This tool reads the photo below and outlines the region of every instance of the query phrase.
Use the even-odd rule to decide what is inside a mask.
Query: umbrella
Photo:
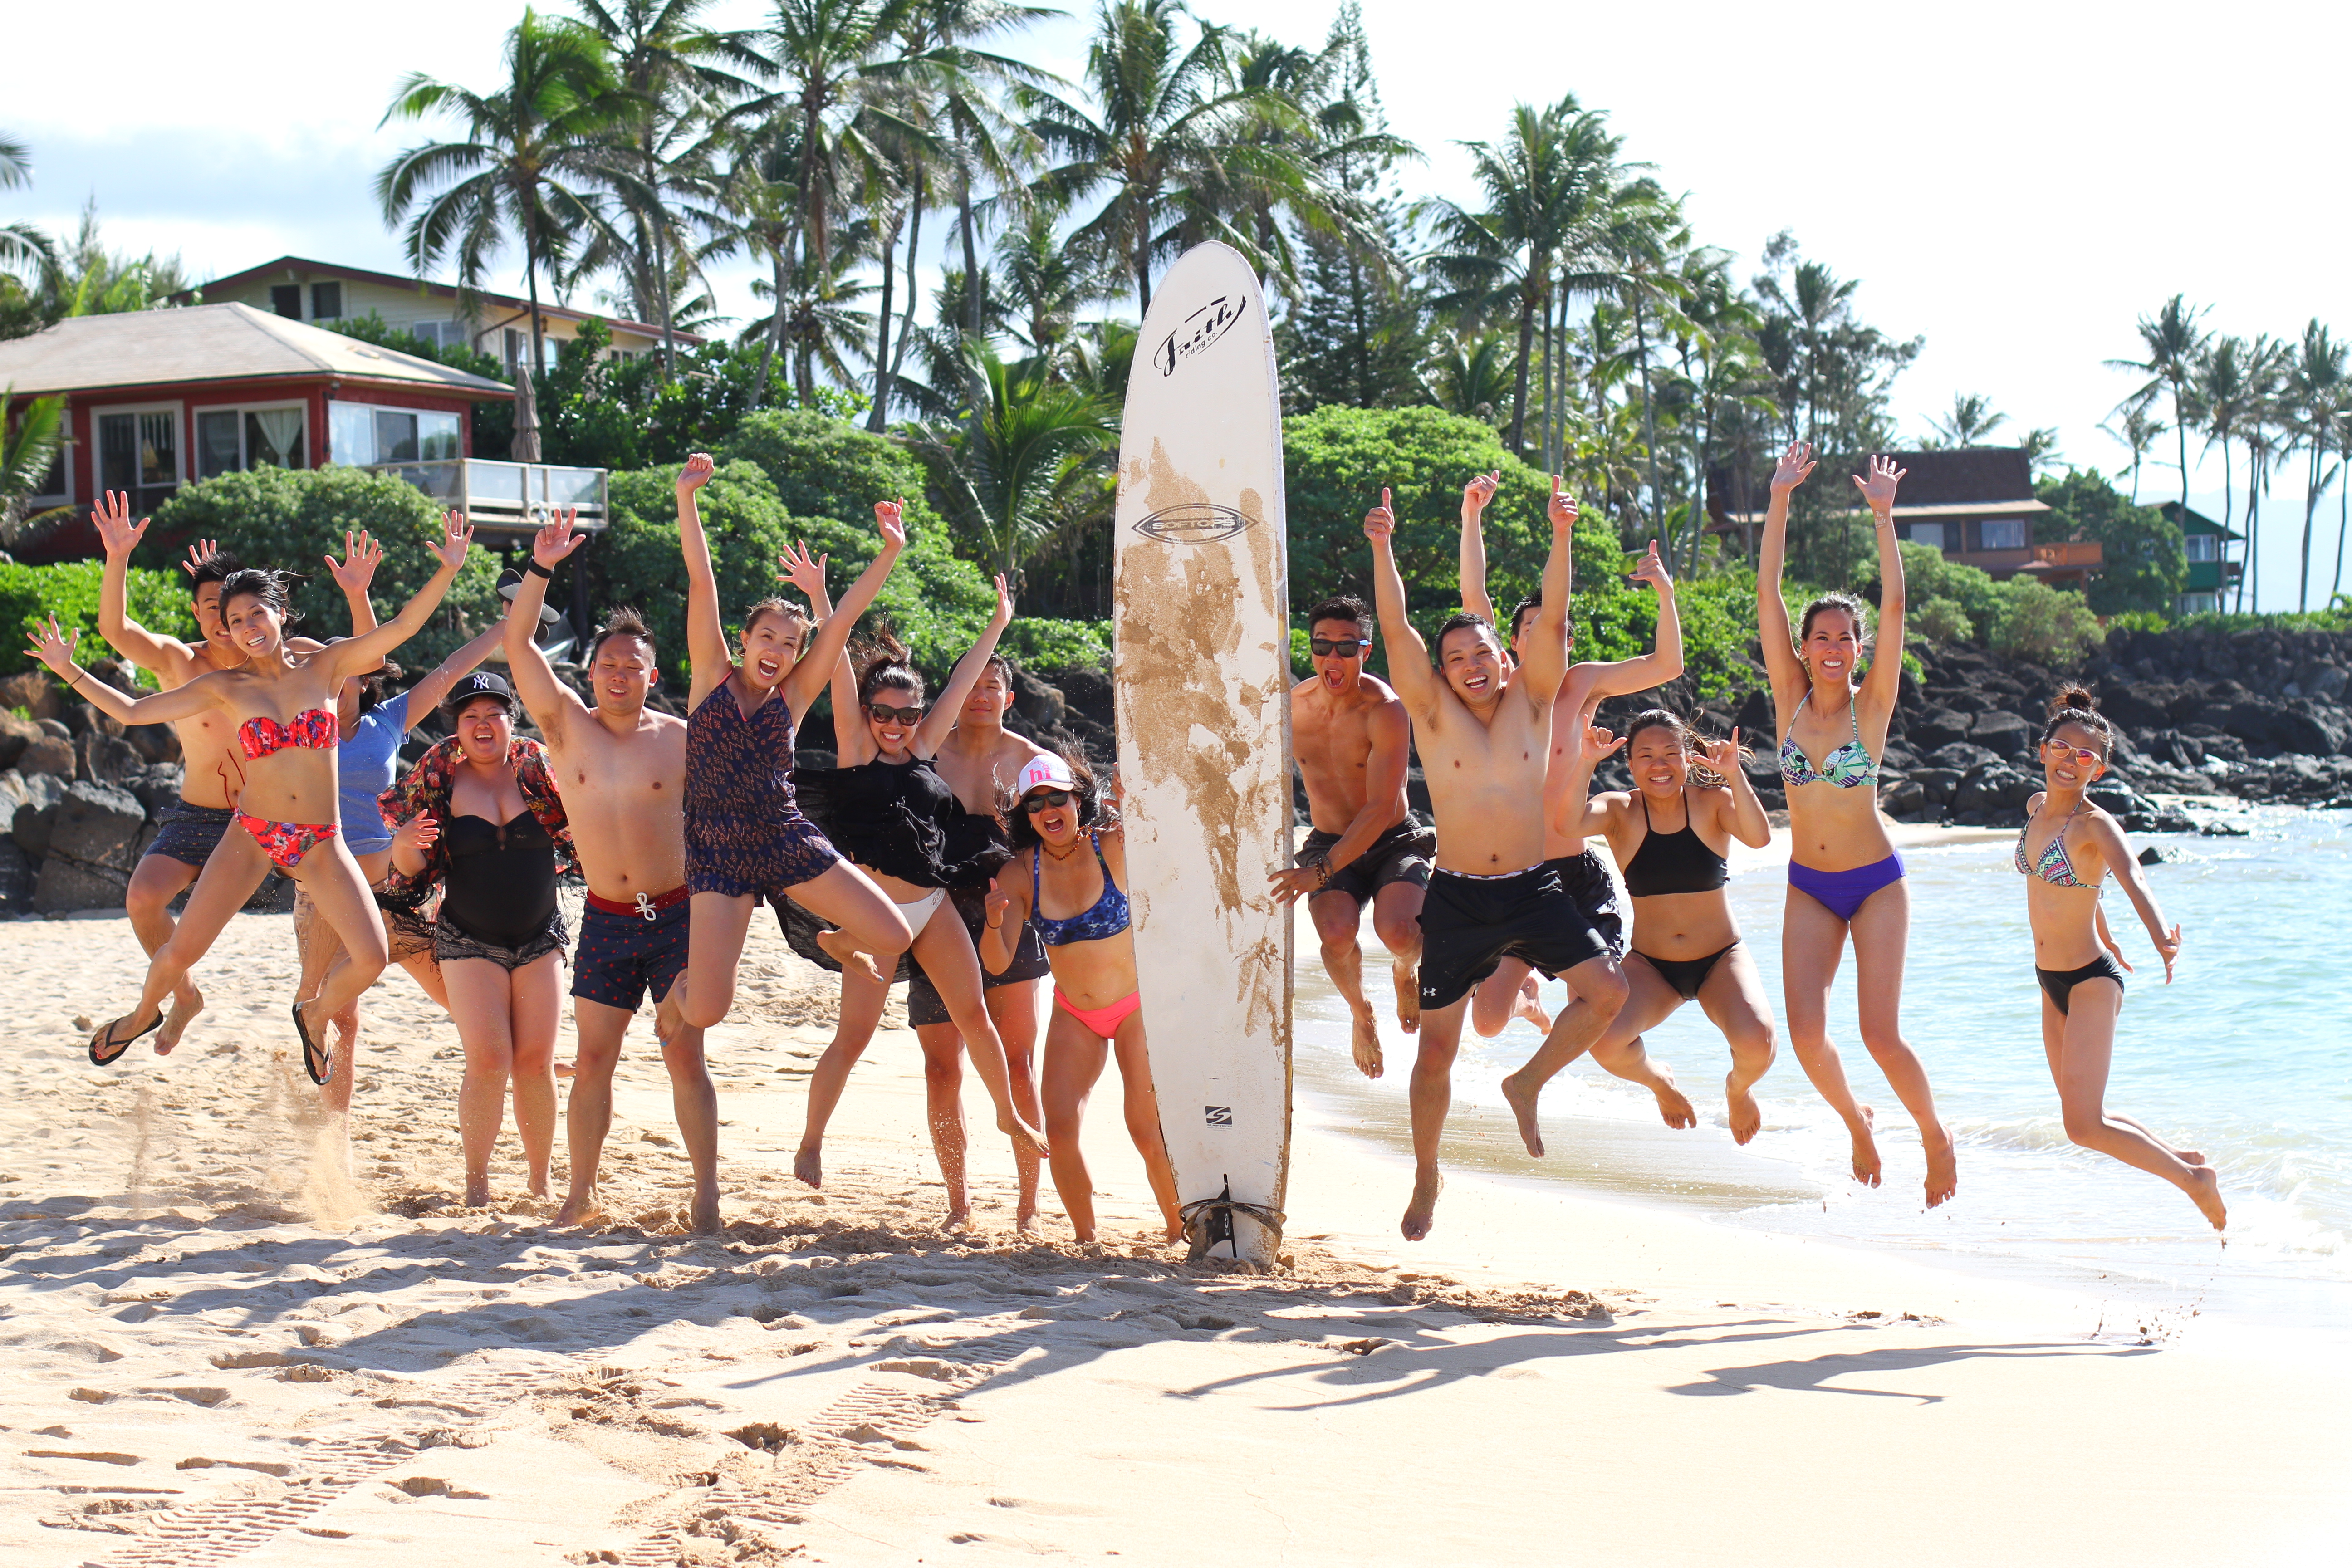
[[[519,361],[516,367],[514,421],[509,450],[509,460],[520,463],[535,463],[541,460],[540,429],[530,367],[527,362]]]

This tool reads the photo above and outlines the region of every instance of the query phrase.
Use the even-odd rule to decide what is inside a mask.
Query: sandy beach
[[[403,975],[369,995],[350,1179],[328,1154],[283,1016],[296,972],[285,918],[239,919],[199,973],[211,1005],[175,1055],[90,1069],[76,1020],[128,1001],[139,951],[119,915],[0,927],[11,1047],[0,1067],[0,1336],[12,1376],[0,1393],[0,1559],[13,1565],[615,1563],[2340,1563],[2352,1531],[2352,1377],[2340,1344],[2317,1334],[2235,1332],[2184,1302],[2158,1310],[1462,1172],[1428,1243],[1397,1239],[1406,1163],[1303,1102],[1295,1150],[1288,1268],[1268,1277],[1193,1266],[1146,1237],[1149,1194],[1111,1100],[1098,1094],[1089,1141],[1110,1245],[1075,1248],[1048,1190],[1045,1240],[1013,1234],[1012,1162],[968,1076],[978,1231],[949,1235],[921,1120],[921,1058],[903,1028],[877,1039],[835,1123],[823,1195],[789,1179],[807,1070],[828,1034],[832,984],[756,926],[736,1012],[709,1049],[721,1098],[726,1232],[683,1234],[686,1174],[646,1019],[622,1069],[603,1228],[556,1232],[527,1199],[509,1130],[489,1210],[457,1206],[456,1033]]]

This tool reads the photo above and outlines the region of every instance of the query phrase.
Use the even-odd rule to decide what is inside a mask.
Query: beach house
[[[2244,535],[2175,500],[2163,502],[2158,510],[2180,530],[2189,574],[2178,602],[2178,613],[2183,616],[2215,612],[2225,608],[2243,569],[2242,557]]]

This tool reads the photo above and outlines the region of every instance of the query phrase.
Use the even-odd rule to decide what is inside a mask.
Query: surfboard
[[[1276,1215],[1286,1199],[1290,1119],[1292,963],[1290,912],[1268,896],[1267,873],[1289,864],[1291,813],[1286,550],[1279,400],[1272,337],[1258,281],[1246,260],[1230,247],[1206,243],[1181,257],[1156,291],[1138,341],[1125,405],[1115,521],[1115,677],[1119,775],[1141,1008],[1162,1125],[1183,1203],[1202,1204],[1194,1251],[1272,1264],[1280,1232],[1240,1204]]]

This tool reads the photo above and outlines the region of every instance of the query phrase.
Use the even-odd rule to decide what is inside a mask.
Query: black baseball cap
[[[510,605],[516,596],[523,579],[523,574],[520,571],[510,568],[502,572],[498,581],[497,591],[501,599]],[[560,619],[560,613],[542,600],[539,613],[541,626],[551,625]]]
[[[511,715],[516,706],[515,695],[506,679],[493,672],[480,671],[467,676],[458,680],[444,701],[444,710],[453,721],[467,703],[478,698],[488,697],[499,700]]]

